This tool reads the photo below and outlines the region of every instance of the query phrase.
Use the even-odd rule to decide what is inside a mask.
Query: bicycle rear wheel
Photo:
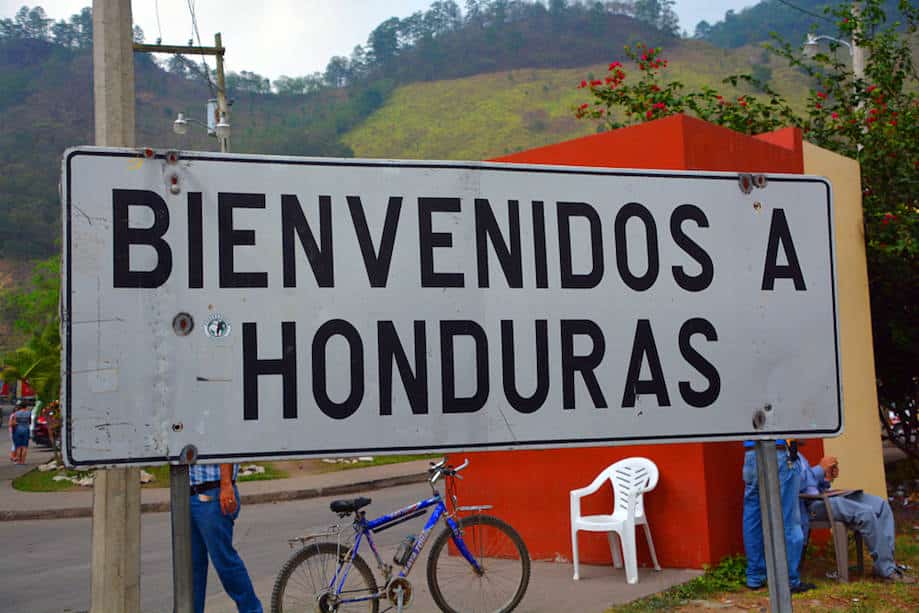
[[[494,517],[483,515],[477,515],[459,520],[463,541],[483,570],[482,574],[477,573],[466,559],[455,550],[451,552],[447,542],[451,542],[452,531],[446,527],[433,543],[427,566],[427,578],[432,597],[441,610],[450,613],[506,613],[512,611],[521,601],[526,591],[530,575],[530,558],[523,540],[515,530],[504,522]]]
[[[342,578],[336,576],[349,548],[330,542],[320,542],[307,545],[292,555],[281,568],[273,588],[271,598],[271,613],[309,612],[314,613],[355,613],[360,612],[379,613],[379,600],[375,599],[354,603],[337,604],[337,598],[330,587],[332,580],[336,577],[335,589]],[[344,599],[373,595],[379,591],[372,572],[364,560],[356,554],[340,596]]]

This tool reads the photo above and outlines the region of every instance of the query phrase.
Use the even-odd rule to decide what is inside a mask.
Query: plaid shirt
[[[220,481],[220,464],[195,464],[189,467],[189,471],[190,485],[196,485],[211,481]],[[238,464],[233,464],[232,480],[235,481],[237,477],[239,467]]]

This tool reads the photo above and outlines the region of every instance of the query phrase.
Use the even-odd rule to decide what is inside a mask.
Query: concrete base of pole
[[[109,613],[113,611],[132,613],[140,611],[140,476],[138,468],[97,470],[94,484],[92,540],[91,613]]]

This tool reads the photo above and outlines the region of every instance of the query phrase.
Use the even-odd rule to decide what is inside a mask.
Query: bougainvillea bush
[[[804,112],[795,111],[782,96],[750,75],[736,75],[724,80],[735,92],[738,85],[758,93],[728,96],[710,87],[694,90],[664,76],[668,65],[661,48],[638,44],[625,50],[635,67],[613,62],[604,78],[580,81],[579,86],[590,98],[574,110],[577,118],[597,120],[610,130],[682,112],[751,135],[789,126],[800,126],[808,142],[860,161],[875,356],[881,417],[893,441],[919,460],[919,418],[916,413],[919,400],[919,77],[913,61],[913,49],[919,49],[919,6],[901,0],[897,17],[885,15],[880,0],[867,0],[826,10],[838,28],[833,37],[862,48],[865,59],[862,75],[854,73],[848,46],[832,39],[811,59],[802,55],[801,44],[778,40],[766,47],[809,77],[812,84]]]

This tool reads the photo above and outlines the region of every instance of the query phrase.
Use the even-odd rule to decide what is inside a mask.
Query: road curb
[[[241,495],[242,504],[251,505],[275,503],[357,493],[417,483],[427,480],[427,473],[417,473],[314,488],[309,488]],[[0,510],[0,522],[13,521],[66,519],[88,517],[92,517],[92,506],[52,509],[12,510]],[[169,512],[169,502],[141,503],[141,513]]]

